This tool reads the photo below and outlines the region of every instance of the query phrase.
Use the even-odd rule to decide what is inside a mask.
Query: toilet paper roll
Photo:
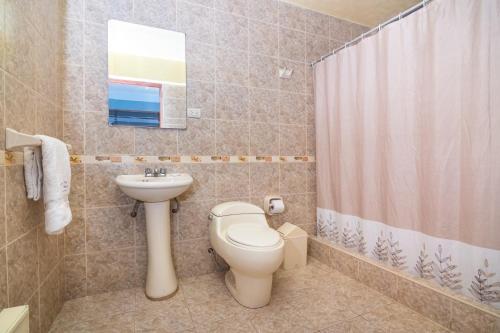
[[[272,214],[276,214],[283,213],[285,209],[285,206],[283,201],[279,199],[273,199],[275,200],[271,200],[271,204],[269,210],[270,213]]]

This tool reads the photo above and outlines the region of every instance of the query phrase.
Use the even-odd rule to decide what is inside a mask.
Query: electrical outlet
[[[201,118],[201,109],[197,108],[188,108],[187,111],[187,117],[190,118],[197,118],[197,119]]]

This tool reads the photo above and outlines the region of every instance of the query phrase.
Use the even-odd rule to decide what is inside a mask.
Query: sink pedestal
[[[146,286],[146,295],[152,299],[161,299],[166,298],[174,294],[178,286],[173,263],[171,247],[170,226],[170,200],[164,202],[152,203],[144,202],[145,209],[147,233],[148,255],[148,260]]]

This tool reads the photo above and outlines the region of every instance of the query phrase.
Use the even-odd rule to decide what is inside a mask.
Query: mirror
[[[110,126],[132,126],[154,128],[186,128],[186,72],[185,49],[185,34],[167,30],[114,20],[109,20],[108,25],[108,103],[109,115],[108,120]]]

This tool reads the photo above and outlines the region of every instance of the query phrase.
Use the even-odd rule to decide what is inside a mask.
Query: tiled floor
[[[149,301],[141,290],[135,289],[86,297],[66,302],[51,328],[51,332],[183,332],[187,333],[202,332],[316,332],[324,333],[351,332],[367,333],[382,332],[448,332],[444,328],[373,290],[311,259],[307,267],[292,271],[278,271],[276,275],[271,304],[263,308],[254,310],[242,307],[230,295],[225,287],[222,273],[211,274],[182,280],[177,294],[171,299],[160,302]]]

